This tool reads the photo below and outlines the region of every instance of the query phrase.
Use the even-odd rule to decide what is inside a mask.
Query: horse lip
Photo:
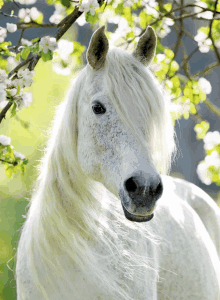
[[[131,213],[124,207],[123,202],[122,205],[124,212],[126,218],[131,221],[140,222],[146,222],[151,220],[154,216],[154,214],[149,214],[144,216],[138,215],[138,216]]]

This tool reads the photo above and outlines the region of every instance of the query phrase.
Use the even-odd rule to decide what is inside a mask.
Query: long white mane
[[[38,287],[42,298],[48,299],[52,292],[44,287],[49,285],[55,294],[65,299],[65,291],[72,291],[73,299],[79,299],[73,284],[72,272],[67,270],[72,268],[85,270],[86,280],[99,286],[102,291],[113,298],[131,300],[132,279],[143,281],[143,269],[152,267],[151,259],[144,256],[144,249],[140,248],[136,241],[143,240],[160,243],[160,237],[154,236],[154,231],[150,223],[133,223],[125,219],[122,211],[121,202],[106,190],[103,185],[88,178],[82,171],[77,158],[77,104],[80,98],[90,94],[94,94],[94,90],[100,87],[94,72],[88,64],[72,82],[65,101],[58,106],[53,124],[48,133],[51,137],[48,142],[38,170],[39,176],[33,188],[33,193],[19,246],[25,249],[24,257],[31,271],[30,275]],[[169,102],[164,99],[162,90],[151,72],[133,57],[121,49],[113,48],[108,52],[104,69],[103,81],[109,96],[119,115],[132,129],[140,140],[146,147],[153,162],[161,173],[165,174],[169,172],[172,155],[175,149],[174,130],[169,111]],[[140,128],[138,120],[135,116],[136,111],[147,122],[143,132]],[[130,286],[124,286],[123,276],[127,277],[131,282]],[[125,86],[120,85],[121,78],[124,78]],[[117,268],[121,272],[114,272]]]

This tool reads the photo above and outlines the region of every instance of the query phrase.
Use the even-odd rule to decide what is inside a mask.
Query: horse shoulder
[[[212,240],[216,248],[219,257],[220,259],[220,209],[214,201],[209,195],[196,185],[186,181],[182,179],[173,178],[173,181],[176,187],[176,191],[179,196],[189,204],[198,215],[202,221]]]
[[[160,245],[161,250],[160,255],[160,281],[158,285],[158,299],[168,299],[162,297],[167,294],[173,299],[181,299],[181,295],[184,293],[186,299],[199,299],[206,300],[209,293],[211,299],[218,299],[220,292],[220,263],[214,243],[212,241],[208,231],[205,227],[200,217],[185,199],[176,192],[175,188],[169,185],[167,190],[165,186],[165,192],[157,209],[158,214],[155,213],[155,223],[158,227],[163,241]]]

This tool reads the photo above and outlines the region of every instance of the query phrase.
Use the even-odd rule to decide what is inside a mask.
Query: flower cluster
[[[215,147],[220,144],[220,133],[217,131],[213,131],[215,132],[208,132],[204,138],[204,146],[205,150],[211,150]]]
[[[20,69],[17,74],[18,79],[13,80],[13,85],[17,86],[18,84],[21,88],[25,87],[29,87],[32,83],[33,82],[32,78],[35,74],[35,70],[31,71],[27,69],[23,70]]]
[[[99,4],[98,4],[97,0],[82,0],[81,3],[79,10],[79,11],[83,12],[87,12],[90,11],[91,15],[94,15],[95,13],[95,9],[99,8]]]
[[[55,8],[55,10],[53,14],[50,18],[49,20],[51,23],[58,24],[67,14],[66,15],[66,11],[65,7],[58,3],[59,4],[54,4]]]
[[[5,28],[1,27],[0,28],[0,43],[4,42],[5,39],[7,35],[7,30]]]
[[[201,88],[204,92],[206,94],[210,94],[212,90],[212,88],[210,82],[206,79],[202,77],[199,79],[199,83],[201,87]]]
[[[10,145],[11,141],[11,138],[4,135],[0,135],[0,144],[6,146],[6,145]]]
[[[17,25],[12,23],[6,23],[6,28],[0,27],[0,43],[4,42],[4,41],[7,36],[7,30],[10,33],[14,33],[17,29]]]
[[[8,83],[9,85],[10,81],[10,79],[9,81],[5,70],[0,69],[0,104],[1,102],[6,100],[6,93],[5,89],[6,89]]]
[[[19,18],[26,23],[28,23],[32,21],[32,20],[36,20],[41,14],[36,7],[32,7],[31,9],[27,8],[23,8],[19,10],[18,15]]]
[[[57,43],[55,38],[53,37],[46,36],[42,38],[41,39],[39,45],[42,49],[45,54],[46,52],[47,54],[48,50],[54,51],[57,47]]]
[[[209,52],[210,48],[210,44],[211,46],[212,42],[210,38],[208,38],[208,35],[201,31],[198,31],[197,35],[194,38],[195,41],[197,41],[199,48],[200,52],[205,53]]]
[[[58,74],[60,74],[66,76],[70,75],[71,71],[72,63],[72,59],[70,56],[70,55],[73,51],[74,47],[73,44],[74,43],[67,40],[62,39],[58,41],[58,48],[55,52],[55,56],[54,59],[55,61],[53,65],[53,70]],[[60,64],[60,60],[61,58],[61,62]]]
[[[35,4],[37,0],[16,0],[14,1],[18,2],[23,5],[30,5]]]
[[[210,21],[213,17],[213,12],[209,11],[205,11],[206,12],[199,13],[197,16],[198,18],[202,17],[200,18],[210,19]],[[196,5],[201,6],[199,7],[207,8],[207,4],[205,2],[198,0],[196,0]],[[201,8],[197,7],[195,7],[195,13],[197,13],[201,11]]]
[[[215,182],[219,182],[220,180],[220,152],[219,154],[220,146],[220,134],[217,130],[213,132],[208,132],[205,137],[204,140],[204,148],[209,154],[206,156],[204,161],[200,162],[197,168],[197,173],[200,179],[204,184],[209,185],[214,181]]]
[[[31,77],[35,75],[35,71],[29,71],[28,69],[22,70],[20,69],[17,74],[17,78],[13,80],[9,80],[5,71],[5,70],[0,69],[0,107],[2,108],[9,102],[7,101],[6,100],[6,95],[11,96],[13,97],[18,107],[18,108],[23,107],[29,106],[32,100],[32,94],[23,91],[24,86],[25,87],[29,87],[33,81]],[[17,96],[18,89],[19,87],[20,92]]]

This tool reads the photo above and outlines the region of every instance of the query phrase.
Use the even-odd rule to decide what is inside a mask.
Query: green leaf
[[[0,9],[4,4],[3,0],[0,0]]]
[[[38,42],[40,38],[38,37],[39,38],[32,39],[31,42],[33,43]]]
[[[171,11],[172,7],[172,4],[170,3],[166,3],[168,4],[163,5],[164,7],[168,12]]]
[[[15,58],[18,62],[20,59],[20,57],[21,53],[17,53],[16,57]]]
[[[199,141],[199,139],[203,139],[205,136],[210,127],[209,123],[206,121],[202,121],[202,122],[195,125],[194,129],[197,135],[196,137]]]
[[[21,57],[26,60],[28,58],[30,51],[31,50],[27,47],[23,49],[21,53]]]
[[[11,178],[11,177],[13,173],[13,168],[14,167],[10,166],[6,169],[5,174],[9,177],[7,178]]]
[[[192,103],[190,103],[190,113],[192,114],[196,114],[196,112],[197,112],[194,104]]]
[[[188,111],[184,111],[183,114],[184,119],[188,119],[189,117],[189,112]]]
[[[176,76],[175,76],[171,78],[172,84],[173,82],[173,87],[179,87],[180,85],[180,81],[178,77]]]
[[[68,0],[61,0],[62,5],[68,8],[70,7],[70,1]]]
[[[97,22],[98,18],[98,13],[97,15],[96,11],[94,15],[91,15],[90,11],[88,11],[85,16],[86,16],[86,21],[92,24],[95,24]]]
[[[28,159],[24,158],[26,159],[23,159],[23,164],[26,165],[28,164]]]
[[[45,52],[41,51],[40,54],[44,62],[48,61],[53,59],[53,52],[50,50],[49,49],[47,53],[43,53]]]
[[[35,19],[33,20],[37,23],[40,24],[42,24],[43,20],[43,15],[41,12],[38,17]]]
[[[139,15],[139,19],[140,27],[144,29],[146,29],[147,25],[151,22],[152,18],[153,17],[145,12],[147,11],[142,10]]]
[[[164,48],[164,52],[166,56],[167,57],[171,59],[174,57],[174,52],[171,50],[166,48],[165,50]]]
[[[16,114],[16,109],[17,105],[14,101],[13,106],[11,112],[11,117],[15,116]]]

